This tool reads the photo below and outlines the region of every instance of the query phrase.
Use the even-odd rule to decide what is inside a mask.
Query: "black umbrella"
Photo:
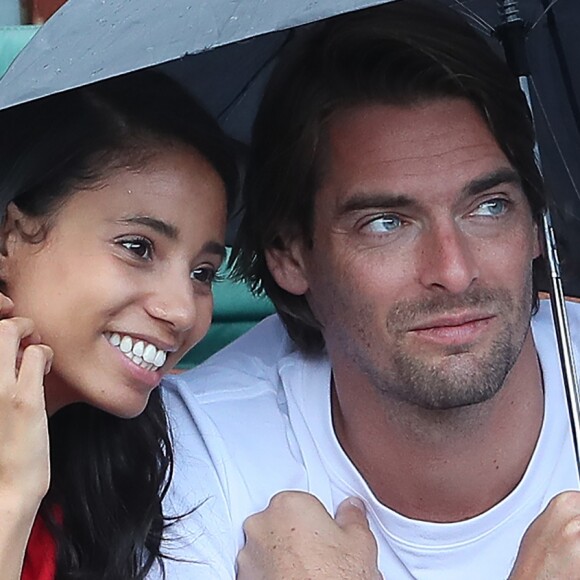
[[[167,63],[164,68],[185,83],[221,121],[225,129],[241,140],[247,140],[256,106],[276,54],[298,26],[338,14],[384,3],[390,0],[158,0],[69,0],[41,29],[0,81],[0,109],[26,101],[146,67]],[[574,74],[574,69],[580,62],[580,6],[577,0],[519,0],[522,19],[530,25],[528,48],[532,75],[541,98],[537,119],[545,176],[564,218],[556,221],[558,225],[580,215],[580,164],[571,162],[580,158],[580,74]],[[475,26],[492,39],[500,20],[493,0],[445,0],[466,15]],[[580,265],[571,264],[573,275],[569,277],[567,291],[580,296]],[[578,243],[580,238],[573,226],[569,234]],[[507,5],[518,4],[512,0],[506,0]]]
[[[247,137],[262,84],[267,77],[271,60],[294,28],[331,16],[382,3],[386,0],[199,0],[69,0],[42,28],[22,52],[0,81],[0,109],[136,70],[178,60],[180,65],[170,67],[174,74],[183,79],[212,112],[221,117],[227,130],[242,140]]]
[[[390,0],[193,0],[69,0],[41,29],[0,81],[0,109],[29,100],[146,67],[167,63],[163,68],[185,83],[219,119],[226,130],[242,141],[247,141],[255,110],[275,56],[297,27],[319,19],[385,2]],[[518,5],[522,18],[529,26],[527,46],[531,71],[537,93],[536,119],[545,177],[559,211],[554,217],[561,239],[571,251],[580,246],[580,163],[575,162],[580,156],[580,75],[574,72],[580,64],[580,6],[577,0],[505,0],[504,6]],[[500,22],[497,7],[492,0],[445,0],[461,11],[494,43],[494,31]],[[580,260],[569,260],[564,271],[564,285],[568,294],[580,296]]]

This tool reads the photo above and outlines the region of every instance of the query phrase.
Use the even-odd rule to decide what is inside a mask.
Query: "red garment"
[[[54,580],[56,573],[56,543],[48,530],[44,521],[40,516],[37,515],[29,540],[25,556],[23,569],[21,580]]]

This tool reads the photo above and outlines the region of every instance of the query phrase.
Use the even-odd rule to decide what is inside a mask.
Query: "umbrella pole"
[[[551,217],[548,208],[542,214],[542,226],[546,257],[548,262],[550,285],[550,298],[563,380],[565,388],[578,471],[580,477],[580,393],[573,353],[561,276],[560,265]],[[526,97],[533,119],[533,109],[528,80],[530,74],[525,47],[527,28],[519,13],[518,0],[497,0],[501,22],[496,31],[505,51],[507,62],[519,79],[520,85]],[[541,161],[538,144],[536,140],[535,151],[537,164],[541,172]]]

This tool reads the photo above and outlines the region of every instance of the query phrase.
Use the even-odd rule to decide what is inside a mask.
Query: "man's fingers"
[[[359,498],[351,497],[346,499],[338,506],[335,517],[335,521],[343,530],[353,526],[367,528],[368,530],[368,521],[366,515],[366,509],[364,503]]]
[[[309,493],[301,491],[284,491],[276,494],[272,497],[269,503],[269,508],[271,512],[279,511],[287,515],[294,514],[302,519],[305,515],[324,514],[331,518],[326,509],[319,499]]]

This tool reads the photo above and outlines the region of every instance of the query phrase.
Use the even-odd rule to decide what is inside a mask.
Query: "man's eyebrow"
[[[406,208],[418,205],[411,197],[401,194],[397,194],[385,192],[374,192],[372,193],[365,193],[355,194],[338,207],[338,215],[345,215],[349,213],[372,208]]]
[[[466,197],[477,195],[500,185],[513,185],[521,188],[521,180],[517,172],[510,168],[502,168],[474,180],[467,184],[463,189],[462,194]]]
[[[117,220],[117,223],[129,225],[132,224],[139,224],[150,228],[169,239],[174,240],[178,239],[179,235],[178,230],[175,226],[157,218],[143,215],[133,215],[135,216],[130,216]]]
[[[354,212],[371,208],[410,208],[419,206],[418,201],[407,195],[388,192],[379,192],[361,193],[352,196],[342,204],[339,207],[337,212],[339,216]],[[470,182],[462,189],[462,197],[468,197],[476,195],[503,184],[521,187],[521,180],[517,172],[510,168],[502,168],[477,178]]]

